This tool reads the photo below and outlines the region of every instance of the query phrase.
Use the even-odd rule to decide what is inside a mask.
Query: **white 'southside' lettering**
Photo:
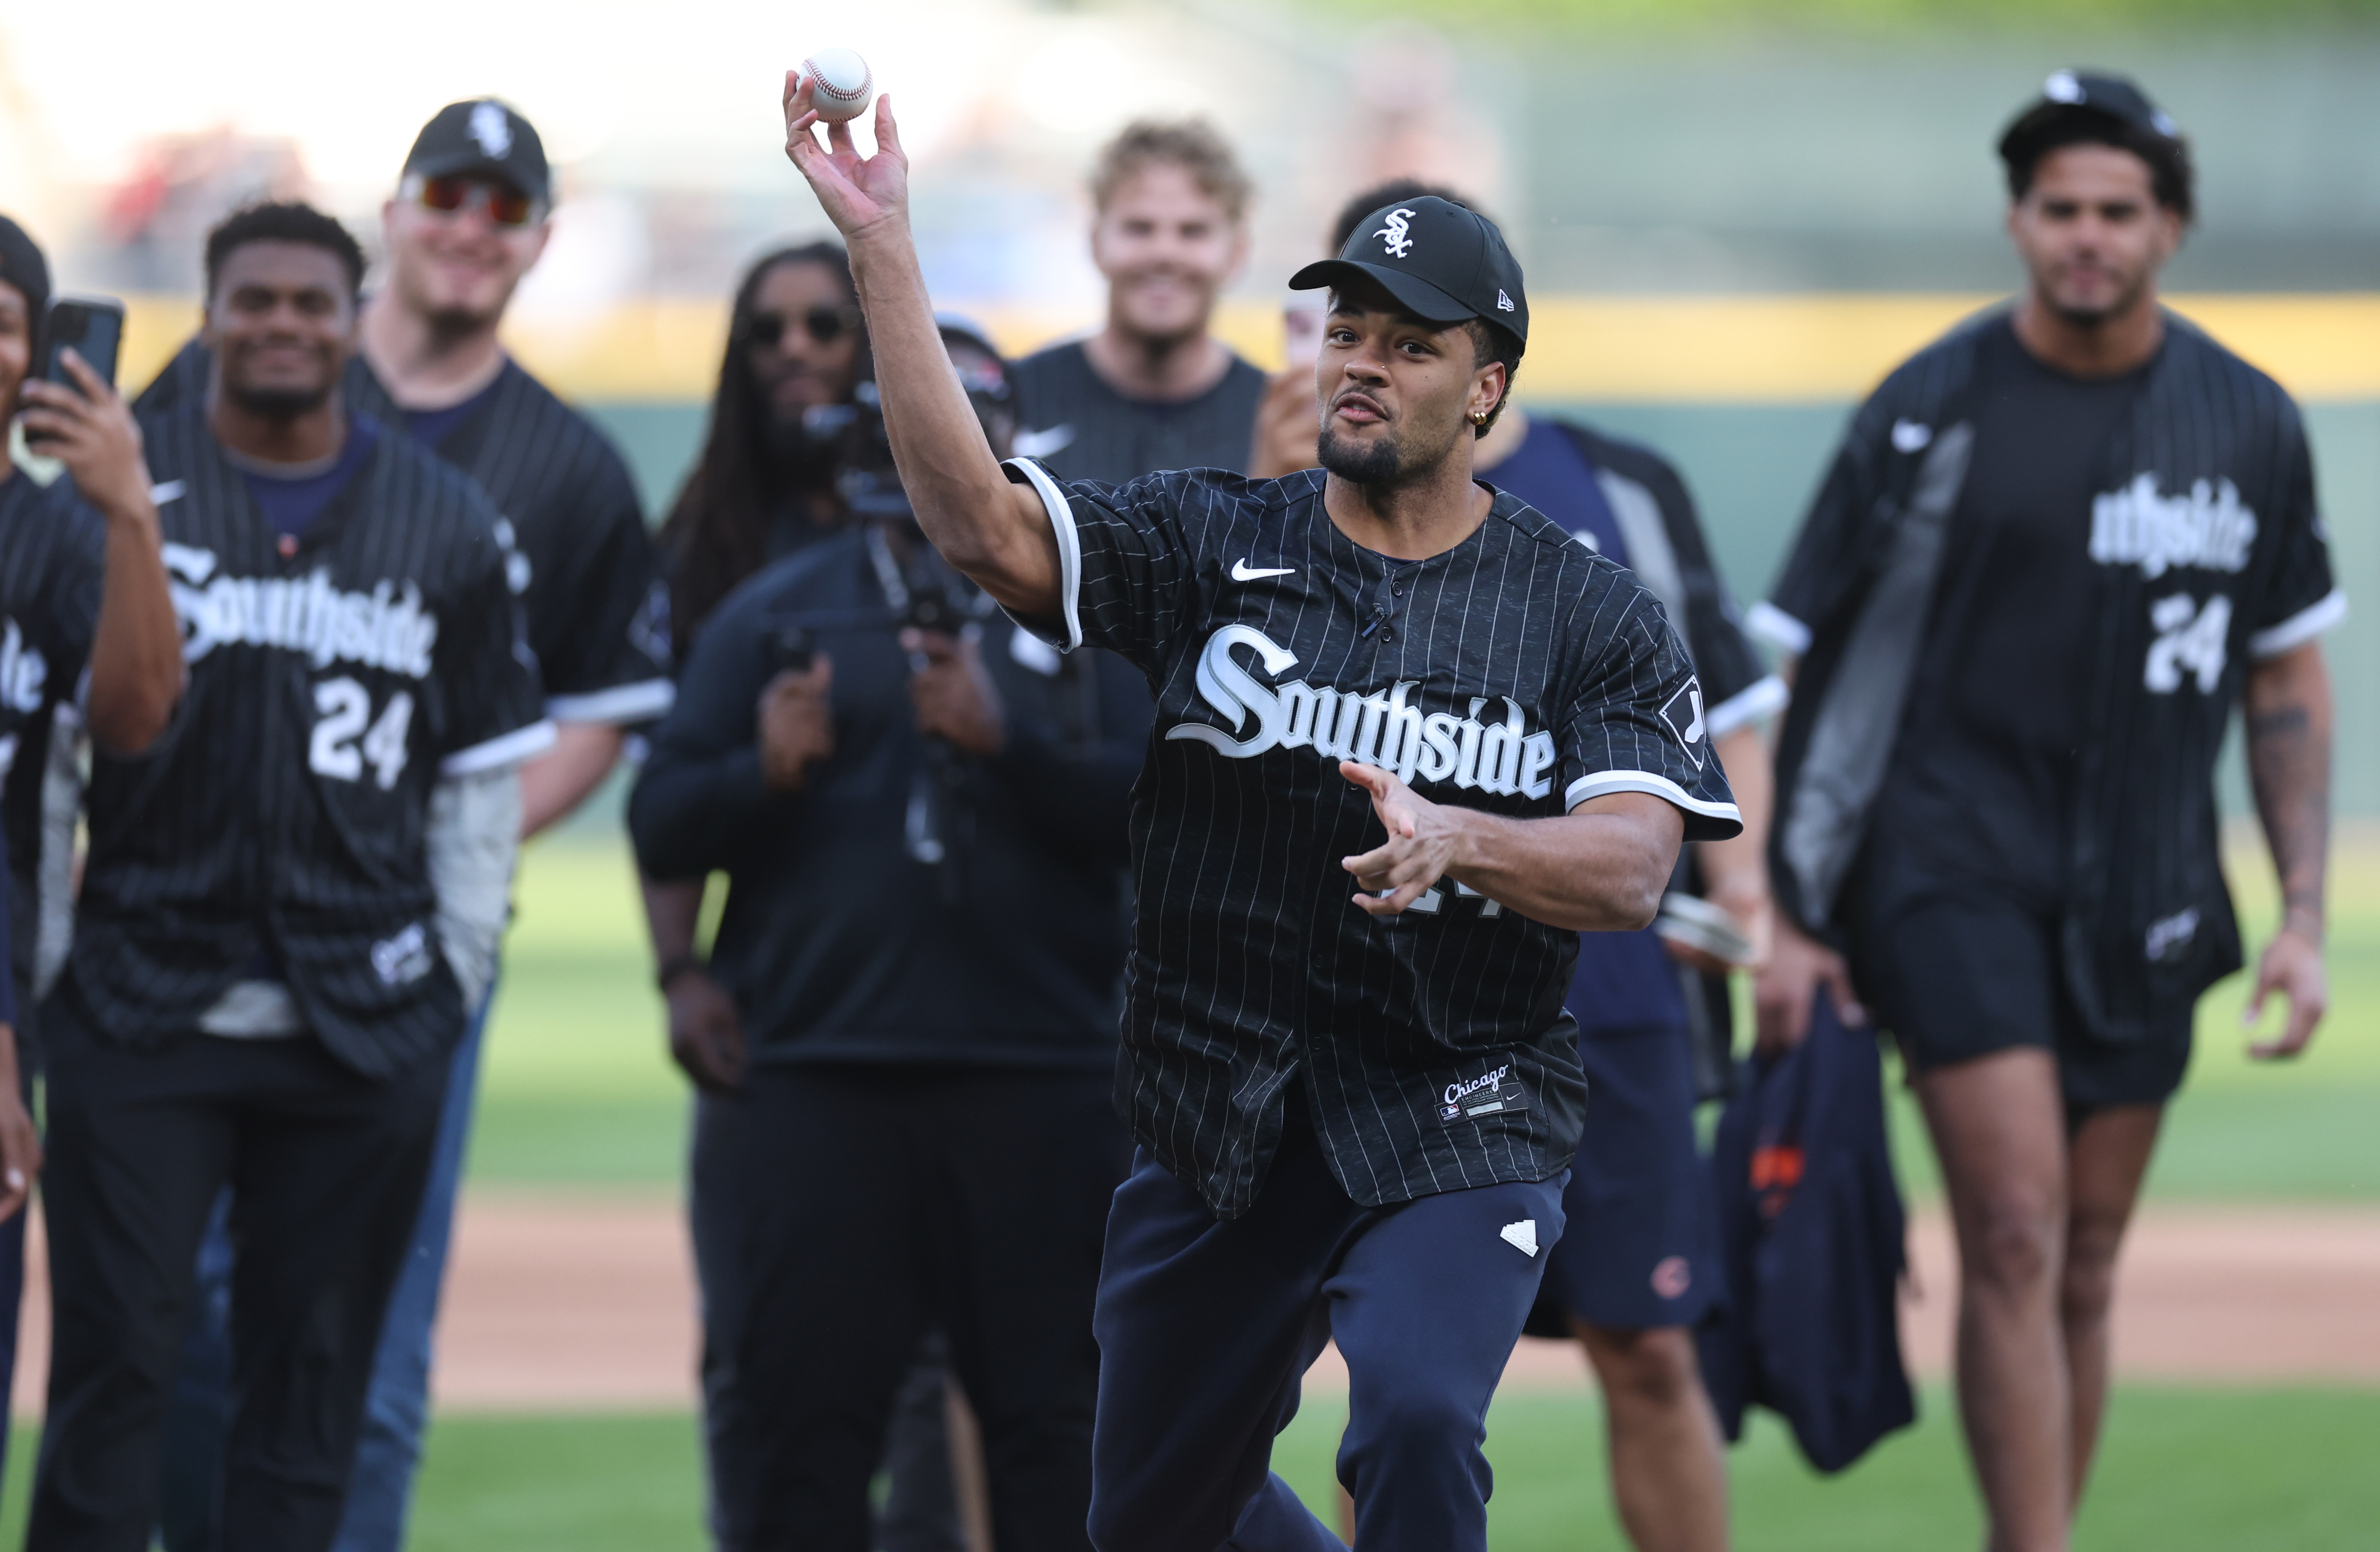
[[[342,661],[423,679],[429,677],[439,624],[434,614],[425,611],[418,583],[381,579],[370,592],[339,590],[322,568],[300,577],[237,577],[220,574],[213,553],[171,543],[163,546],[173,602],[184,630],[184,660],[194,663],[219,647],[246,644],[298,652],[319,669]]]
[[[1551,792],[1559,752],[1551,732],[1528,730],[1524,711],[1512,697],[1496,697],[1503,715],[1482,721],[1488,697],[1473,697],[1468,718],[1425,710],[1414,697],[1419,681],[1404,680],[1368,693],[1292,681],[1268,688],[1234,652],[1248,648],[1266,674],[1276,677],[1296,664],[1296,656],[1251,625],[1231,624],[1215,631],[1200,652],[1195,677],[1201,697],[1228,721],[1228,730],[1202,722],[1183,722],[1167,729],[1166,738],[1198,741],[1228,758],[1247,758],[1278,748],[1311,747],[1323,759],[1355,761],[1393,771],[1404,782],[1451,782],[1459,788],[1542,799]]]
[[[2259,523],[2230,480],[2195,479],[2187,493],[2168,497],[2159,493],[2156,475],[2145,472],[2136,475],[2127,487],[2094,498],[2090,557],[2096,563],[2115,565],[2138,564],[2143,576],[2153,580],[2178,566],[2237,573],[2245,569]]]

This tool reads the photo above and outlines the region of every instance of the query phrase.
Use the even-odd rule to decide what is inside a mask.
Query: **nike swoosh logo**
[[[1234,563],[1230,575],[1233,580],[1244,582],[1262,578],[1293,574],[1296,568],[1251,568],[1244,558]]]

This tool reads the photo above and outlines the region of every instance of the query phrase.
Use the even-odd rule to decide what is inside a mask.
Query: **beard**
[[[335,380],[316,388],[251,388],[226,381],[222,387],[225,396],[241,411],[268,421],[289,421],[319,409],[329,401],[336,388]]]
[[[1317,445],[1319,462],[1329,473],[1359,487],[1386,487],[1401,483],[1407,471],[1402,438],[1392,434],[1369,443],[1358,442],[1325,425]]]
[[[459,306],[444,306],[422,310],[421,317],[433,337],[442,342],[451,342],[464,339],[491,326],[501,315],[501,306],[494,315]]]
[[[2141,301],[2150,283],[2150,273],[2144,270],[2122,285],[2115,296],[2104,303],[2079,305],[2064,303],[2049,288],[2042,287],[2042,296],[2052,312],[2067,324],[2084,329],[2095,329],[2110,318],[2129,311]]]

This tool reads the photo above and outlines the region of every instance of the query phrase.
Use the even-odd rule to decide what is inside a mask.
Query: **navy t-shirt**
[[[1680,969],[1650,928],[1633,932],[1584,933],[1566,1005],[1585,1036],[1607,1030],[1683,1025],[1686,1015]],[[1484,481],[1516,496],[1607,557],[1624,565],[1630,564],[1625,543],[1591,464],[1575,442],[1552,422],[1533,420],[1521,445],[1502,462],[1482,472]]]
[[[316,473],[295,477],[276,475],[244,467],[241,471],[249,491],[267,521],[279,534],[294,539],[305,533],[368,461],[378,441],[379,426],[366,416],[352,417],[345,444],[332,467]]]
[[[438,409],[403,411],[407,426],[416,441],[435,451],[447,436],[491,404],[503,384],[504,375],[500,373],[483,388],[459,403]]]

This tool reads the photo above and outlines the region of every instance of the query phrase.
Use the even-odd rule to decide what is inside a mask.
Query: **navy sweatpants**
[[[1334,1338],[1351,1371],[1351,1419],[1336,1465],[1356,1505],[1358,1543],[1368,1552],[1479,1552],[1492,1477],[1482,1449],[1485,1412],[1536,1291],[1548,1247],[1560,1236],[1562,1178],[1451,1192],[1379,1209],[1357,1206],[1331,1176],[1311,1131],[1295,1111],[1262,1191],[1243,1218],[1219,1222],[1197,1195],[1144,1149],[1112,1203],[1094,1324],[1100,1359],[1090,1539],[1101,1552],[1345,1552],[1268,1466],[1273,1437],[1296,1413],[1302,1374]]]

